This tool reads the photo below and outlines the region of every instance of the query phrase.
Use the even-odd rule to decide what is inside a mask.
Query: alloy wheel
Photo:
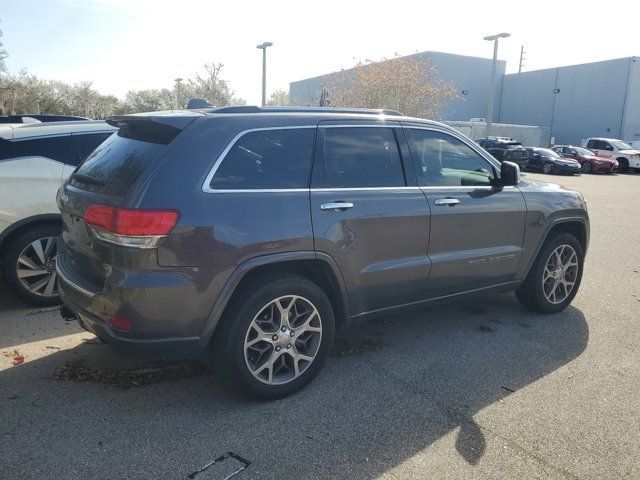
[[[35,295],[49,298],[58,296],[57,275],[55,267],[56,247],[56,237],[43,237],[32,242],[25,247],[18,257],[16,268],[18,280],[22,288]]]
[[[550,163],[545,163],[543,167],[543,172],[547,174],[550,174],[552,170],[552,164]]]
[[[245,335],[244,350],[245,362],[252,375],[261,382],[271,385],[288,383],[299,377],[307,370],[317,356],[322,338],[322,321],[317,308],[306,298],[295,295],[288,295],[274,299],[264,306],[252,320]]]
[[[550,303],[555,304],[561,303],[567,299],[573,290],[577,279],[579,266],[577,253],[571,245],[564,244],[557,247],[549,256],[545,266],[542,282],[543,292],[546,298]]]

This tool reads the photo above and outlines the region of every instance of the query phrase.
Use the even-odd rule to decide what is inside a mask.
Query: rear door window
[[[316,129],[315,128],[295,128],[259,130],[247,133],[237,140],[221,161],[208,187],[216,190],[271,189],[301,189],[308,188]]]
[[[74,161],[77,154],[70,135],[51,137],[41,138],[34,138],[23,140],[10,140],[0,155],[1,159],[28,157],[43,157],[63,163],[68,164]]]
[[[371,127],[338,127],[324,129],[324,160],[322,180],[322,188],[360,188],[383,187],[398,187],[405,186],[405,178],[395,134],[393,128]]]

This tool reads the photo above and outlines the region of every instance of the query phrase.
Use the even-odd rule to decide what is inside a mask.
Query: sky
[[[98,91],[123,98],[128,90],[171,87],[176,77],[189,78],[207,62],[224,63],[223,75],[237,95],[251,104],[259,104],[261,92],[261,53],[255,46],[267,40],[275,45],[268,50],[267,92],[287,88],[290,82],[350,67],[358,60],[372,60],[429,50],[490,58],[493,44],[483,40],[486,35],[509,31],[511,37],[500,42],[499,58],[507,61],[507,73],[517,72],[521,45],[526,50],[524,71],[636,55],[640,55],[640,1],[609,0],[604,9],[602,2],[557,0],[481,1],[370,1],[325,0],[314,2],[297,1],[133,0],[0,0],[0,28],[4,34],[1,40],[9,54],[7,64],[12,73],[24,68],[40,77],[72,83],[89,80]]]

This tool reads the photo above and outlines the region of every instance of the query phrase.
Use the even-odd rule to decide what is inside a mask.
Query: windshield
[[[610,141],[610,142],[616,149],[621,150],[627,150],[632,149],[634,148],[630,145],[624,142],[620,141]]]
[[[579,147],[575,147],[573,148],[579,156],[593,156],[596,154],[595,153],[587,149]]]
[[[542,156],[556,158],[560,158],[561,156],[556,152],[550,149],[543,148],[535,149],[535,153],[541,154]]]

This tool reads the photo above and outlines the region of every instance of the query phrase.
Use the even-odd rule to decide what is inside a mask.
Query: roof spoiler
[[[146,114],[128,115],[114,116],[107,119],[105,122],[119,129],[118,134],[119,136],[147,142],[163,144],[168,144],[185,128],[196,119],[200,116],[196,114],[180,115]]]
[[[187,107],[188,110],[194,109],[209,108],[214,106],[211,103],[204,99],[200,98],[193,98],[189,100]]]

